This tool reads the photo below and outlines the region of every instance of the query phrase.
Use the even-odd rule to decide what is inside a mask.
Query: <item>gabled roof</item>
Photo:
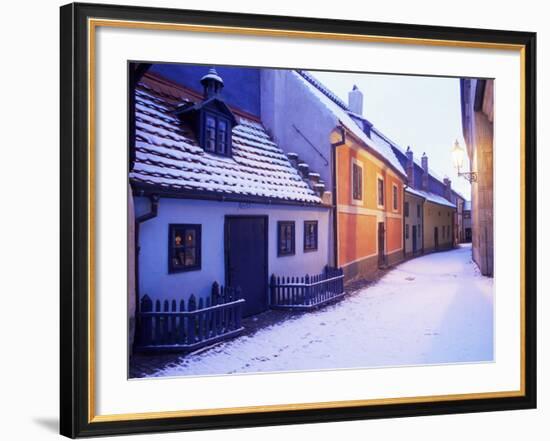
[[[153,74],[145,74],[135,90],[136,112],[135,161],[133,170],[128,174],[133,186],[162,192],[167,190],[181,196],[191,193],[242,197],[258,200],[313,204],[322,204],[321,199],[293,167],[284,153],[272,140],[259,120],[232,109],[238,123],[232,130],[232,157],[225,157],[205,152],[199,145],[191,127],[172,114],[176,107],[186,100],[190,103],[197,103],[197,94]]]
[[[299,70],[294,72],[303,82],[306,86],[333,115],[338,119],[340,123],[356,137],[374,151],[394,169],[403,176],[406,176],[406,172],[390,147],[384,144],[377,142],[367,135],[359,125],[355,118],[353,117],[357,115],[352,113],[344,102],[340,99],[310,73],[306,71]]]

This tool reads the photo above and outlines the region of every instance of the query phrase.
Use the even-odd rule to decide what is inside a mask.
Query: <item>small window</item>
[[[382,178],[378,178],[378,206],[384,207],[384,181]]]
[[[278,221],[278,256],[295,255],[295,221]]]
[[[227,146],[227,122],[222,120],[220,120],[218,124],[218,153],[224,155],[226,154]]]
[[[352,165],[352,196],[353,200],[360,201],[363,199],[362,193],[363,187],[362,179],[363,177],[363,169],[361,165],[353,160]]]
[[[417,204],[417,217],[421,217],[421,208],[420,204]]]
[[[169,227],[169,273],[197,270],[201,270],[201,225],[197,224],[171,224]]]
[[[396,211],[398,210],[398,189],[396,185],[393,185],[392,188],[392,200],[393,210]]]
[[[206,116],[206,129],[205,150],[212,152],[216,152],[216,122],[215,118],[211,116]]]
[[[202,144],[205,151],[221,155],[228,156],[231,154],[231,131],[228,119],[222,116],[211,114],[206,114],[204,117],[204,128],[202,132]]]
[[[418,224],[417,233],[418,231],[418,236],[420,239],[421,235],[421,224]]]
[[[318,221],[304,221],[304,252],[311,251],[316,251],[318,248]]]
[[[408,217],[409,215],[409,204],[410,203],[406,202],[404,204],[404,213],[405,217]]]
[[[405,227],[405,239],[409,239],[409,224],[406,224]]]

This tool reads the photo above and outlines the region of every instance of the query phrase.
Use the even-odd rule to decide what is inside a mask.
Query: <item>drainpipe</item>
[[[346,134],[345,129],[340,124],[337,128],[340,132],[341,140],[331,144],[332,174],[332,194],[333,216],[333,229],[334,265],[337,269],[338,265],[338,239],[337,235],[338,231],[338,223],[337,216],[338,212],[337,203],[337,181],[336,158],[336,148],[346,144]]]
[[[156,217],[158,215],[159,195],[152,195],[149,197],[150,201],[150,211],[143,214],[136,218],[135,223],[135,288],[136,314],[139,310],[140,291],[139,288],[139,259],[140,247],[139,243],[140,231],[140,224],[146,221]]]

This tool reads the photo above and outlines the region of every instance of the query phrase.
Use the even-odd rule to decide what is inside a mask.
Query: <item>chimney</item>
[[[407,159],[406,166],[406,170],[408,182],[408,185],[413,188],[414,188],[414,169],[413,152],[410,147],[409,145],[407,148],[406,155]]]
[[[206,75],[201,78],[200,82],[203,86],[204,94],[204,100],[211,98],[220,94],[224,86],[223,80],[218,74],[216,70],[212,67]]]
[[[421,161],[423,171],[422,180],[422,190],[427,191],[428,191],[429,174],[428,169],[428,158],[425,152],[424,152],[422,156]]]
[[[445,190],[445,198],[449,201],[451,201],[451,180],[447,177],[444,178]]]
[[[363,94],[355,84],[351,90],[348,95],[348,106],[351,112],[359,115],[363,115]]]

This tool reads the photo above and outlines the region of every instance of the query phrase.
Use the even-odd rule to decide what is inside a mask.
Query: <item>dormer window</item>
[[[202,101],[191,105],[185,104],[178,107],[174,113],[183,121],[190,124],[196,132],[198,141],[205,152],[226,156],[231,156],[232,152],[232,128],[238,124],[237,120],[229,107],[225,102],[221,94],[223,87],[223,80],[213,67],[201,80],[204,93]]]
[[[231,139],[230,122],[223,116],[207,112],[204,113],[204,128],[202,131],[202,140],[201,144],[205,151],[221,155],[230,156],[231,152]]]

